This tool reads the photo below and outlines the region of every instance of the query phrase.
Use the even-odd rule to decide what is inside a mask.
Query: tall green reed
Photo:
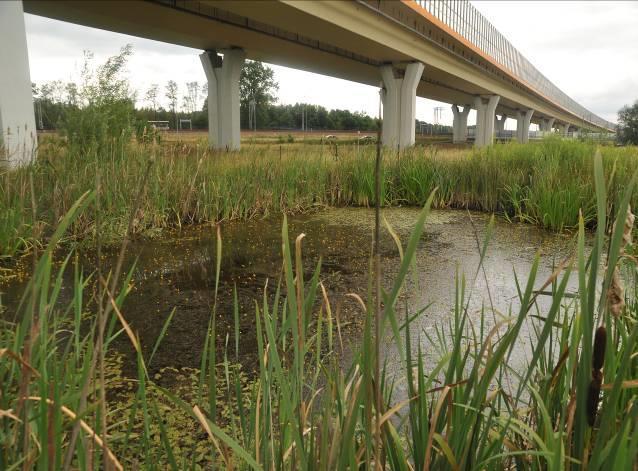
[[[62,220],[38,262],[15,321],[2,329],[0,351],[2,449],[0,458],[3,469],[93,468],[193,469],[192,452],[178,446],[179,434],[163,418],[167,407],[188,416],[188,432],[208,442],[207,466],[231,469],[357,469],[363,466],[393,469],[609,469],[632,469],[638,452],[636,390],[638,374],[635,351],[638,332],[636,305],[633,293],[619,312],[611,312],[608,296],[618,262],[635,266],[623,236],[635,180],[632,176],[620,198],[610,206],[602,156],[592,158],[597,226],[590,254],[585,250],[585,214],[579,216],[576,252],[546,280],[537,280],[538,255],[524,284],[515,276],[519,297],[508,313],[500,314],[484,309],[478,318],[468,309],[474,280],[458,275],[453,315],[431,333],[415,333],[412,326],[421,309],[410,305],[406,280],[436,193],[429,194],[405,248],[397,277],[383,296],[381,332],[375,333],[375,306],[372,285],[367,300],[354,296],[366,321],[361,342],[350,360],[339,359],[333,336],[335,324],[331,302],[321,282],[321,263],[306,280],[302,263],[303,236],[291,244],[286,221],[282,228],[282,279],[264,288],[263,301],[254,305],[259,365],[247,388],[227,349],[219,359],[215,306],[212,311],[194,397],[184,398],[156,384],[147,367],[153,355],[145,357],[139,341],[126,321],[124,300],[130,278],[109,299],[112,308],[102,347],[108,352],[115,337],[125,335],[134,346],[138,371],[130,407],[121,421],[108,420],[107,436],[100,433],[102,420],[99,388],[114,386],[101,383],[90,366],[96,361],[97,316],[83,317],[95,307],[88,298],[90,281],[76,269],[73,300],[61,309],[58,300],[62,273],[71,258],[55,273],[51,251],[91,202],[92,194],[83,195]],[[599,401],[589,401],[592,378],[594,334],[602,324],[607,334]],[[385,372],[375,379],[376,339],[382,338],[402,365],[396,378]],[[522,347],[524,330],[533,342],[523,366],[512,353]],[[92,386],[84,409],[79,392],[88,380]],[[576,296],[566,291],[572,274],[579,280]],[[218,238],[216,272],[219,278],[222,243]],[[480,249],[481,263],[490,245],[487,238]],[[152,352],[171,328],[168,320]],[[442,352],[437,359],[425,354],[425,349]],[[106,414],[118,415],[112,404],[106,404]],[[80,427],[76,442],[71,439],[75,427]],[[408,391],[405,398],[397,394],[401,386]],[[222,406],[234,412],[222,418]],[[549,296],[549,304],[538,302],[540,296]],[[383,400],[375,398],[377,387]]]
[[[0,255],[12,257],[40,243],[46,243],[46,237],[81,194],[93,188],[96,172],[102,176],[103,186],[101,235],[105,242],[118,242],[124,235],[140,178],[150,157],[156,159],[133,231],[151,236],[159,229],[187,224],[251,218],[281,212],[291,213],[307,211],[326,206],[372,206],[374,202],[374,150],[372,146],[343,146],[337,159],[319,146],[290,144],[281,155],[279,146],[249,146],[237,153],[210,152],[203,144],[132,145],[116,144],[90,149],[81,155],[70,155],[77,151],[56,140],[49,140],[42,146],[39,161],[33,168],[0,173]],[[594,183],[590,169],[595,148],[592,144],[555,139],[548,139],[540,143],[527,145],[511,144],[493,146],[485,150],[450,151],[415,148],[402,153],[386,152],[383,158],[381,192],[383,205],[423,205],[434,188],[438,188],[433,208],[459,208],[500,213],[511,219],[540,225],[552,230],[577,230],[579,209],[583,210],[584,224],[590,229],[596,222]],[[638,160],[637,148],[602,147],[601,151],[608,181],[609,205],[617,205]],[[76,239],[94,239],[96,232],[95,218],[89,213],[84,213],[74,221],[67,236]],[[38,221],[33,221],[28,195],[30,174],[34,175]],[[40,238],[34,241],[32,228],[36,223],[45,228]]]

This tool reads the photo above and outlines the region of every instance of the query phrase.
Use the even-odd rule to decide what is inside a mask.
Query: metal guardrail
[[[509,70],[514,76],[527,83],[537,91],[549,98],[583,120],[606,129],[615,129],[616,125],[594,114],[582,106],[561,90],[548,79],[535,67],[467,0],[412,0],[490,57],[499,64]]]
[[[549,136],[556,136],[568,139],[574,139],[580,137],[596,141],[613,141],[616,137],[614,133],[598,132],[591,133],[583,132],[573,132],[565,133],[549,131],[529,131],[529,140],[541,140]],[[516,140],[516,131],[510,130],[505,130],[503,131],[495,131],[494,136],[497,140]],[[475,126],[467,129],[467,137],[471,139],[475,139],[476,130]]]

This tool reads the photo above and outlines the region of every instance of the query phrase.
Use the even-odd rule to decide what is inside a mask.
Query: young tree
[[[122,47],[119,54],[109,57],[104,64],[94,67],[92,61],[93,57],[91,53],[85,51],[85,62],[82,71],[82,81],[79,87],[69,86],[65,87],[56,85],[54,89],[59,89],[67,94],[67,106],[62,123],[62,128],[71,144],[76,145],[83,149],[94,148],[101,150],[114,141],[128,142],[132,134],[135,120],[134,97],[125,73],[125,67],[132,52],[131,44]]]
[[[202,86],[201,92],[203,103],[202,102],[202,107],[199,109],[206,110],[207,110],[208,94],[208,82],[204,82]]]
[[[178,100],[178,86],[176,82],[172,80],[168,80],[166,87],[166,97],[169,103],[169,107],[174,116],[175,120],[175,129],[177,129],[177,116],[176,111]]]
[[[278,84],[274,79],[274,70],[258,61],[246,61],[242,69],[240,77],[240,101],[242,122],[245,127],[248,122],[249,103],[254,100],[257,113],[263,116],[266,108],[276,101],[275,93],[278,89]]]
[[[77,84],[73,82],[69,82],[65,85],[66,101],[67,105],[77,107],[79,102],[79,92]]]
[[[183,106],[185,113],[191,114],[198,108],[199,96],[200,89],[199,85],[197,81],[196,81],[186,83],[187,92],[183,99]]]
[[[159,93],[159,84],[152,84],[147,91],[145,97],[146,100],[149,104],[154,113],[155,119],[157,118],[158,99]]]
[[[618,140],[623,143],[628,144],[638,145],[638,99],[632,106],[626,105],[618,112]]]

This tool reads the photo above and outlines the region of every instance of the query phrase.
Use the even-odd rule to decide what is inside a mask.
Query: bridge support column
[[[528,110],[518,110],[516,118],[517,118],[517,138],[518,142],[523,143],[529,142],[529,129],[532,117],[534,110],[530,109]]]
[[[505,122],[507,118],[507,114],[502,114],[500,120],[497,115],[496,117],[495,115],[495,124],[494,122],[496,134],[498,136],[502,136],[505,130]]]
[[[540,131],[545,132],[551,132],[554,124],[555,119],[553,118],[543,118],[540,123]]]
[[[558,134],[564,136],[566,136],[568,131],[569,125],[565,123],[560,123],[555,125],[558,131]]]
[[[16,167],[27,163],[34,159],[37,145],[37,140],[33,100],[31,86],[24,16],[22,1],[9,2],[4,0],[0,5],[0,62],[2,69],[0,76],[0,166]]]
[[[384,90],[381,92],[383,108],[382,142],[384,146],[403,148],[415,145],[416,90],[424,69],[424,64],[417,62],[407,64],[403,78],[395,78],[395,68],[391,65],[384,65],[380,67]]]
[[[471,110],[471,106],[467,104],[463,106],[463,110],[460,112],[458,105],[452,105],[453,119],[453,143],[465,143],[467,140],[467,122],[469,111]]]
[[[487,98],[485,102],[482,97],[475,97],[474,106],[477,111],[477,117],[475,139],[475,145],[478,147],[482,147],[490,145],[493,143],[494,133],[495,110],[501,97],[497,95],[492,95]]]
[[[240,150],[240,102],[239,81],[242,68],[246,55],[242,49],[227,49],[222,51],[223,58],[214,51],[207,51],[199,55],[208,81],[208,95],[209,147],[230,150]]]

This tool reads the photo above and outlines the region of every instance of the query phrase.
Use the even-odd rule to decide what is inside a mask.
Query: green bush
[[[92,54],[86,53],[84,66],[82,72],[82,82],[78,90],[78,106],[68,107],[63,115],[61,123],[61,131],[67,138],[70,145],[78,148],[82,153],[94,148],[101,154],[108,143],[128,143],[133,135],[135,114],[133,95],[130,89],[128,80],[122,75],[128,59],[132,53],[132,45],[127,45],[116,55],[111,57],[103,64],[96,68],[92,67]]]

